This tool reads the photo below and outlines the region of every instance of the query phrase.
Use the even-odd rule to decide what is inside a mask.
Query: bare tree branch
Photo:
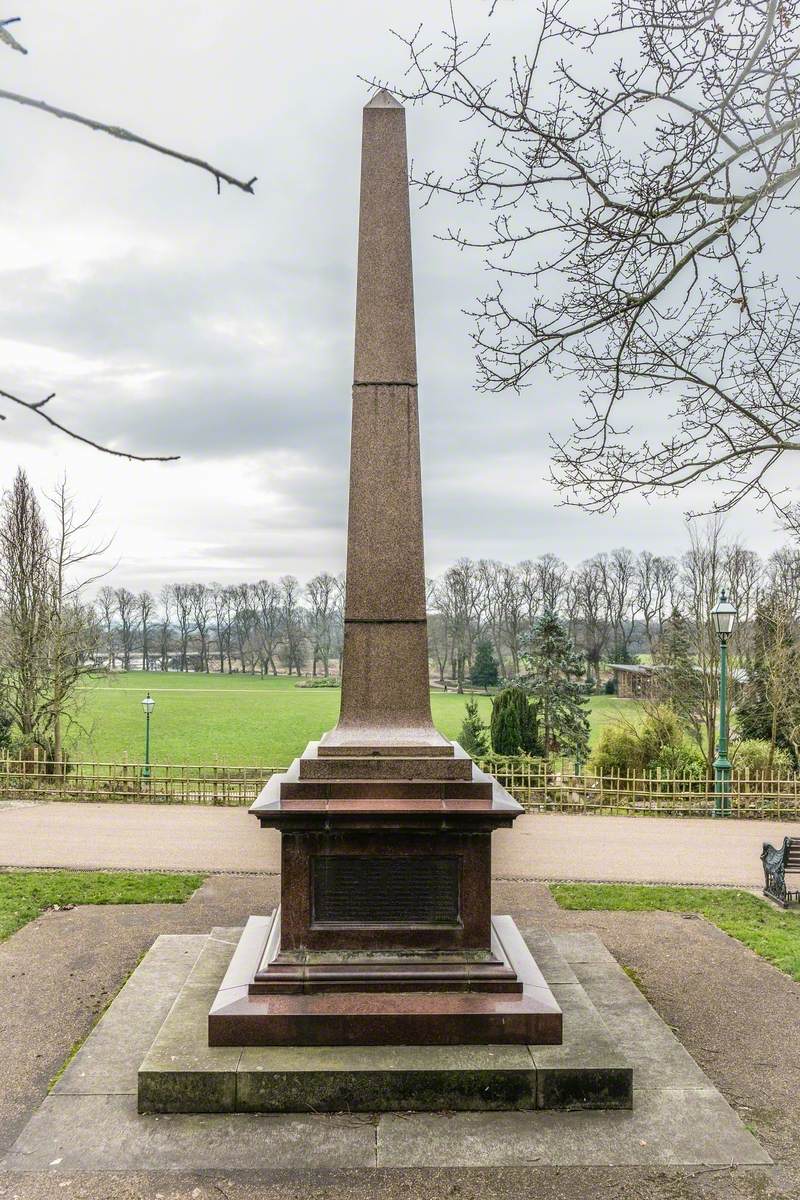
[[[41,111],[53,116],[82,125],[92,130],[102,132],[120,140],[142,146],[157,153],[176,159],[208,173],[215,179],[219,195],[221,182],[250,194],[254,194],[254,184],[258,181],[256,176],[244,182],[202,159],[170,148],[145,138],[121,127],[107,124],[32,98],[24,95],[0,89],[0,99],[5,100]]]
[[[15,50],[25,55],[27,51],[7,29],[8,25],[19,22],[21,18],[15,17],[0,21],[0,41]]]
[[[488,36],[462,39],[454,19],[439,43],[424,40],[421,29],[402,39],[410,55],[406,83],[391,90],[410,102],[435,101],[482,128],[459,176],[448,179],[434,168],[413,175],[427,205],[436,196],[467,209],[466,219],[445,234],[458,248],[478,251],[494,282],[472,309],[478,386],[489,392],[529,386],[545,366],[556,380],[572,377],[580,382],[583,407],[567,437],[554,444],[553,477],[567,502],[606,512],[629,492],[676,493],[705,481],[723,485],[711,510],[725,512],[749,495],[771,508],[788,528],[800,532],[800,507],[774,482],[779,464],[800,448],[800,360],[796,348],[800,301],[783,275],[772,279],[758,263],[767,240],[784,238],[796,211],[800,178],[800,0],[604,0],[589,16],[577,0],[538,0],[538,25],[502,75],[482,74]],[[653,416],[660,418],[659,437],[653,435]]]
[[[164,462],[175,461],[181,456],[173,455],[168,456],[140,455],[126,451],[118,450],[95,441],[72,430],[54,419],[47,413],[43,411],[44,406],[54,398],[54,393],[36,402],[26,401],[0,388],[0,397],[12,402],[38,415],[51,426],[66,434],[71,438],[109,455],[120,457],[133,461],[159,461]],[[6,420],[5,416],[0,413],[0,420]]]
[[[22,94],[0,89],[0,99],[37,110],[60,119],[66,120],[185,163],[211,175],[215,180],[218,195],[223,183],[253,195],[257,176],[245,181],[233,176],[203,159],[184,153],[143,137],[119,126],[113,126]],[[0,390],[0,397],[12,402],[39,416],[51,426],[72,438],[101,452],[133,461],[175,461],[179,455],[139,455],[131,452],[114,449],[86,436],[78,433],[59,422],[42,410],[54,397],[54,393],[38,401],[26,401],[8,391]],[[21,19],[16,17],[0,21],[0,42],[27,55],[27,51],[8,31],[7,26]],[[0,420],[7,419],[1,413]]]

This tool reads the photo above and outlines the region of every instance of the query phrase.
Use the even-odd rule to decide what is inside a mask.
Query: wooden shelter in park
[[[664,668],[650,665],[610,663],[609,668],[613,674],[616,693],[620,698],[643,699],[655,699],[655,674]]]
[[[612,671],[617,693],[619,698],[645,700],[658,698],[658,682],[659,676],[663,677],[671,669],[665,664],[630,664],[610,663],[608,668]],[[747,681],[747,673],[744,668],[738,667],[730,670],[729,676],[734,699]],[[702,670],[698,665],[697,670]]]

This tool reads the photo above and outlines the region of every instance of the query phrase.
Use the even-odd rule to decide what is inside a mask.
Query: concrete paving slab
[[[556,949],[573,969],[576,964],[604,962],[616,965],[616,961],[599,938],[595,934],[581,931],[571,931],[551,934],[552,941]]]
[[[570,964],[556,947],[550,934],[538,927],[520,926],[520,931],[536,961],[551,987],[557,984],[574,984],[578,982],[578,977]]]
[[[274,1169],[326,1170],[375,1166],[375,1129],[372,1120],[326,1115],[193,1115],[139,1116],[133,1096],[57,1096],[50,1096],[31,1120],[0,1168],[16,1172],[55,1169],[61,1172],[103,1170],[128,1171],[180,1171]]]
[[[724,1166],[771,1163],[770,1159],[715,1088],[701,1089],[659,1089],[635,1093],[633,1111],[562,1113],[486,1113],[383,1115],[378,1120],[377,1163],[379,1167],[577,1166],[670,1165]]]
[[[96,1028],[63,1073],[53,1089],[56,1094],[137,1094],[137,1064],[147,1052],[172,1005],[176,994],[184,983],[208,939],[200,935],[160,935],[119,993]]]
[[[213,927],[209,935],[210,937],[217,940],[228,942],[235,946],[238,942],[242,932],[243,926],[235,926],[231,927]]]
[[[529,1109],[536,1105],[536,1073],[528,1046],[505,1046],[313,1047],[244,1049],[237,1072],[237,1111],[352,1111],[365,1112],[448,1109],[453,1111],[475,1109],[477,1102],[484,1110]]]
[[[217,939],[201,952],[182,992],[142,1064],[139,1079],[139,1108],[143,1112],[281,1111],[348,1112],[529,1109],[538,1106],[561,1108],[630,1106],[633,1074],[627,1058],[615,1047],[591,1002],[573,1003],[566,1041],[556,1061],[536,1067],[533,1047],[515,1046],[267,1048],[245,1049],[239,1059],[224,1059],[206,1044],[208,985],[224,977],[224,983],[240,981],[235,969],[240,950]],[[537,941],[547,953],[548,971],[573,981],[566,988],[583,996],[581,985],[545,933]],[[202,1001],[189,997],[202,980]],[[546,986],[546,979],[537,969],[537,976]]]
[[[604,1004],[603,997],[590,992],[604,1023],[620,1049],[633,1063],[637,1087],[645,1088],[671,1086],[704,1087],[711,1086],[707,1076],[670,1030],[649,1005],[627,1007],[622,1003]]]
[[[616,1045],[635,1066],[635,1087],[642,1089],[662,1087],[713,1087],[707,1076],[650,1005],[647,999],[628,976],[617,966],[602,962],[576,963],[575,971]]]
[[[649,1009],[650,1005],[645,995],[613,958],[611,962],[603,961],[582,962],[573,964],[577,981],[591,994],[594,1003],[612,1006],[618,1004],[627,1007],[636,1006]]]
[[[560,1046],[531,1046],[531,1052],[537,1071],[537,1107],[547,1109],[631,1108],[634,1081],[633,1066],[605,1026],[600,1015],[581,984],[554,985],[553,991],[564,1015],[564,1040]]]
[[[205,988],[213,987],[216,991],[225,972],[230,962],[236,943],[230,940],[225,940],[209,936],[206,940],[186,981],[186,987]]]
[[[236,1111],[236,1072],[242,1052],[240,1048],[213,1048],[208,1045],[207,1032],[208,1011],[216,994],[216,986],[212,981],[196,987],[188,983],[182,988],[161,1028],[139,1067],[138,1078],[139,1110],[143,1113],[223,1113]]]

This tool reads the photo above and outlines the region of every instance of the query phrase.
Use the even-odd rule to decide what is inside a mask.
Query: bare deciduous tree
[[[131,590],[125,587],[118,587],[114,592],[118,622],[119,639],[123,670],[129,670],[138,624],[137,620],[139,612],[137,598]]]
[[[137,595],[138,616],[141,635],[142,657],[142,667],[144,671],[149,670],[151,622],[155,607],[155,599],[149,591],[145,590]]]
[[[302,613],[299,602],[300,585],[298,580],[293,575],[284,575],[280,581],[280,590],[282,629],[282,642],[284,649],[284,657],[289,675],[295,670],[299,677],[303,663],[303,651],[306,638]]]
[[[100,576],[81,577],[89,562],[108,546],[87,547],[80,543],[95,511],[81,518],[63,480],[51,499],[56,515],[55,534],[51,536],[34,491],[23,470],[18,471],[12,488],[4,495],[0,517],[0,663],[4,704],[12,717],[25,754],[38,750],[52,769],[63,770],[65,733],[75,719],[76,689],[81,676],[95,669],[93,659],[99,632],[91,606],[84,600],[82,592]]]
[[[193,619],[193,594],[191,585],[178,583],[171,588],[171,594],[179,641],[180,670],[185,672],[189,671],[189,639],[194,628]]]
[[[208,673],[210,669],[209,662],[210,622],[213,609],[213,601],[211,589],[202,583],[190,585],[191,608],[195,631],[199,639],[199,670]]]
[[[258,633],[259,656],[262,673],[266,675],[270,670],[275,677],[278,673],[277,658],[282,635],[283,618],[280,589],[269,580],[259,580],[252,589],[255,612],[258,618]]]
[[[165,585],[160,591],[160,618],[157,625],[158,647],[159,651],[160,669],[164,671],[168,670],[172,635],[171,617],[173,606],[173,591],[170,585]]]
[[[674,591],[677,572],[677,567],[673,559],[653,554],[646,550],[638,555],[636,569],[636,584],[637,604],[644,623],[649,651],[653,655],[667,618],[674,606]]]
[[[335,577],[328,572],[323,571],[309,581],[305,590],[310,603],[309,620],[309,628],[312,656],[312,676],[316,676],[318,663],[322,665],[324,676],[329,676],[331,659],[335,634],[336,610],[338,589]]]
[[[2,597],[3,624],[0,645],[4,700],[14,720],[25,752],[37,746],[44,748],[47,723],[46,681],[50,617],[51,553],[49,534],[38,500],[24,472],[19,469],[11,489],[3,496],[0,520],[0,593]]]
[[[48,633],[49,647],[49,719],[48,752],[55,771],[63,772],[65,764],[65,735],[73,725],[77,726],[76,703],[77,689],[81,678],[95,671],[94,658],[100,635],[93,607],[86,598],[86,593],[105,572],[92,566],[108,548],[110,543],[87,544],[82,540],[97,510],[96,506],[83,516],[79,515],[64,476],[49,500],[55,512],[55,531],[50,543],[50,569],[51,611]]]
[[[600,664],[608,645],[611,624],[608,615],[604,556],[598,554],[580,565],[575,574],[575,589],[576,607],[581,629],[581,639],[587,662],[598,686],[600,681]]]
[[[117,642],[115,618],[117,606],[116,596],[114,588],[109,585],[105,585],[98,591],[96,602],[105,635],[105,648],[107,656],[107,667],[113,670],[116,664],[116,652]]]

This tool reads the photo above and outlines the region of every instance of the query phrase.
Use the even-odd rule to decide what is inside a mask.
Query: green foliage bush
[[[706,762],[699,748],[685,739],[679,746],[666,745],[661,748],[653,766],[665,773],[686,778],[702,778],[706,773]]]
[[[793,769],[793,762],[791,754],[786,749],[776,746],[770,764],[770,741],[762,739],[750,738],[740,741],[736,747],[733,762],[735,770],[765,771],[780,776],[791,773]]]
[[[320,676],[318,677],[311,677],[307,679],[302,679],[295,684],[295,687],[302,688],[341,688],[341,679],[337,676]]]
[[[0,749],[5,750],[10,750],[13,745],[14,721],[13,716],[4,710],[0,710]]]
[[[608,724],[602,731],[591,759],[591,764],[598,774],[647,772],[659,768],[678,774],[700,774],[703,770],[703,760],[697,749],[687,742],[684,731],[676,714],[666,706],[651,710],[638,727],[626,722]]]

